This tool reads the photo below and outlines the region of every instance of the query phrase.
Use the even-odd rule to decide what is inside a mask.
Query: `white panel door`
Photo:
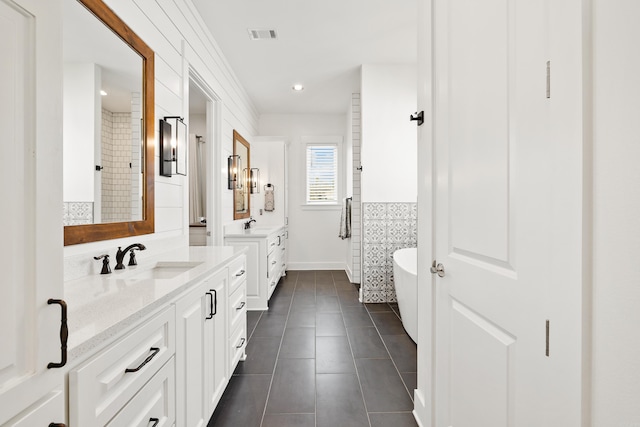
[[[3,158],[0,174],[2,208],[0,212],[0,293],[2,304],[0,311],[0,340],[3,350],[0,354],[0,425],[44,397],[50,390],[63,387],[61,369],[47,369],[48,362],[61,363],[61,309],[59,305],[47,304],[49,298],[62,298],[62,183],[60,171],[62,160],[60,148],[62,144],[61,129],[61,60],[59,3],[31,0],[0,0],[0,127],[2,134],[0,149]],[[48,406],[64,405],[61,397]]]
[[[559,397],[553,385],[580,381],[568,372],[549,379],[549,358],[546,354],[546,321],[552,318],[545,304],[549,297],[564,299],[563,289],[551,290],[551,265],[562,266],[550,258],[552,210],[554,179],[562,179],[562,171],[551,170],[549,160],[559,148],[551,142],[549,131],[549,100],[546,95],[546,71],[548,32],[546,2],[530,0],[434,0],[434,41],[435,259],[444,266],[445,277],[435,277],[434,415],[437,426],[471,427],[556,426],[556,421],[546,410],[549,402]],[[579,335],[579,322],[569,330]]]
[[[202,283],[179,300],[176,304],[176,396],[177,403],[176,414],[176,425],[188,427],[201,427],[206,425],[205,413],[207,412],[205,404],[207,387],[205,375],[205,362],[206,348],[210,341],[206,334],[205,318],[209,315],[212,297],[205,283]]]
[[[204,374],[206,390],[205,403],[205,418],[210,418],[223,393],[228,382],[227,375],[227,318],[228,300],[227,296],[228,284],[228,269],[223,270],[207,280],[207,288],[213,299],[213,308],[205,318],[205,334],[206,338],[205,355],[205,370]]]

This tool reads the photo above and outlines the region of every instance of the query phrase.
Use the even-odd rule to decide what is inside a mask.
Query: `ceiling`
[[[260,113],[346,113],[352,92],[360,92],[360,64],[396,64],[417,63],[417,0],[324,0],[320,1],[296,0],[192,0],[200,13],[236,74]],[[279,37],[275,40],[250,40],[248,29],[275,29]],[[304,91],[294,93],[292,86],[298,82],[304,85]]]

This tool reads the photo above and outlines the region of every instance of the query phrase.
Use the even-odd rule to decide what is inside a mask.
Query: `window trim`
[[[343,193],[342,184],[344,178],[342,168],[342,146],[343,136],[302,136],[301,140],[304,144],[303,156],[304,168],[304,184],[302,189],[303,193],[303,199],[302,210],[335,210],[340,208]],[[308,169],[307,162],[308,148],[311,146],[331,146],[336,148],[336,201],[314,202],[308,200]]]

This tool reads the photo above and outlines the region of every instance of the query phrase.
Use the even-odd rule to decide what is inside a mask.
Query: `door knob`
[[[430,271],[432,274],[436,274],[440,277],[444,277],[445,275],[445,270],[443,264],[439,263],[436,266],[436,260],[433,260],[431,268],[430,266]]]

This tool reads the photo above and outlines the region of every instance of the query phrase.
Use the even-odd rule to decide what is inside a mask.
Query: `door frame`
[[[189,45],[184,40],[182,45],[183,57],[183,111],[189,112],[189,83],[193,82],[203,93],[207,99],[206,114],[206,130],[205,134],[206,148],[206,179],[207,185],[206,218],[207,246],[223,246],[223,235],[222,216],[220,210],[215,208],[222,206],[222,179],[219,171],[222,166],[222,100],[208,83],[199,70],[197,58],[199,58]],[[183,206],[188,207],[183,211],[184,234],[188,240],[189,232],[189,191],[183,191]],[[183,189],[188,186],[188,182],[185,178]],[[186,114],[188,123],[188,114]]]

